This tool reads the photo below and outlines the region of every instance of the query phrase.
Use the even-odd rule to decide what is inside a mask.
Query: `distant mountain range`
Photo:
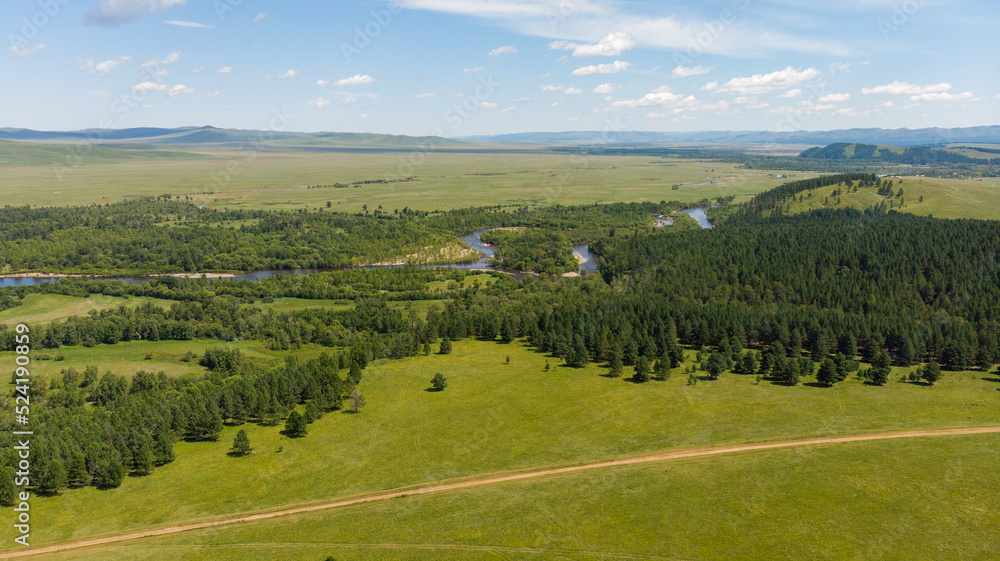
[[[585,131],[579,132],[540,132],[447,139],[438,137],[418,137],[376,134],[323,132],[319,133],[277,132],[206,127],[138,128],[114,130],[87,130],[64,132],[49,132],[24,129],[0,128],[0,140],[65,143],[89,139],[102,145],[124,148],[155,146],[185,146],[192,145],[232,147],[253,143],[261,149],[334,151],[355,149],[396,150],[431,147],[435,149],[476,150],[476,144],[489,143],[495,148],[502,143],[523,144],[548,145],[646,145],[691,144],[740,145],[783,144],[825,146],[836,143],[904,146],[936,146],[954,143],[1000,143],[1000,126],[945,129],[941,128],[912,129],[857,129],[826,131],[767,132],[763,131],[651,132],[632,131],[616,132]]]
[[[761,144],[792,144],[825,146],[836,143],[852,143],[903,146],[917,146],[940,145],[952,143],[1000,143],[1000,126],[984,126],[980,127],[945,129],[941,128],[909,129],[857,129],[826,131],[806,131],[784,132],[749,131],[665,132],[607,132],[595,131],[544,133],[544,132],[468,137],[461,139],[471,141],[510,142],[549,144],[649,145],[654,144],[721,144],[738,145]]]
[[[383,149],[424,147],[449,148],[468,146],[464,142],[436,137],[416,137],[359,133],[309,133],[227,129],[206,126],[202,127],[162,128],[138,128],[111,130],[86,130],[66,132],[52,132],[5,128],[0,129],[0,139],[5,140],[57,143],[66,143],[87,140],[107,146],[121,147],[206,145],[224,147],[237,147],[252,143],[259,149],[318,150],[361,148]]]

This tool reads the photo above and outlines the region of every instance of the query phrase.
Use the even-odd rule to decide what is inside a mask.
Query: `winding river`
[[[500,271],[511,275],[518,279],[524,278],[529,273],[490,266],[489,261],[495,254],[498,248],[483,241],[480,235],[497,228],[485,228],[459,236],[460,240],[473,249],[480,252],[484,255],[474,263],[442,265],[427,265],[426,268],[443,267],[471,271],[481,270],[488,271]],[[224,277],[225,279],[254,281],[276,275],[291,274],[300,275],[317,273],[325,270],[307,269],[294,269],[290,270],[262,270],[236,274]],[[573,252],[580,262],[580,272],[597,273],[597,257],[591,252],[589,244],[573,244]],[[32,286],[55,281],[62,277],[39,277],[0,277],[0,287]],[[691,215],[705,230],[713,227],[706,214],[709,207],[698,207],[677,212]],[[120,280],[130,284],[141,284],[150,282],[155,277],[147,276],[132,276],[130,277],[92,277],[107,280]],[[673,222],[655,215],[656,227],[672,226]],[[403,267],[401,265],[364,266],[367,269]]]

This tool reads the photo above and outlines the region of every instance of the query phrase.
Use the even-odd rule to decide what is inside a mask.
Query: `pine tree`
[[[85,455],[78,451],[73,453],[72,459],[69,463],[68,474],[67,480],[69,485],[73,487],[81,487],[86,485],[89,481],[89,474],[87,470]]]
[[[836,363],[832,359],[826,358],[821,364],[817,376],[817,381],[831,388],[838,380],[838,376]]]
[[[307,424],[304,417],[296,411],[292,411],[286,420],[285,430],[288,435],[294,438],[304,437],[307,433]]]
[[[233,447],[233,452],[235,455],[244,456],[250,454],[252,450],[249,437],[244,429],[240,429],[234,440]]]
[[[0,506],[13,506],[16,504],[19,489],[14,482],[16,474],[14,468],[5,466],[0,469]]]
[[[620,352],[614,352],[610,361],[609,366],[609,376],[616,378],[621,377],[623,373],[624,367],[622,357]]]
[[[933,385],[942,378],[942,372],[940,366],[937,362],[931,361],[920,370],[921,376],[928,384]]]
[[[441,373],[436,373],[431,381],[431,385],[434,391],[441,392],[447,388],[448,384],[446,377]]]
[[[447,336],[442,339],[440,344],[440,348],[439,353],[443,355],[449,355],[452,351],[452,343]]]
[[[636,359],[634,370],[633,381],[639,383],[644,383],[650,380],[649,372],[650,374],[650,368],[648,359],[645,356],[641,356]]]
[[[147,443],[143,443],[140,447],[134,459],[134,471],[140,475],[148,475],[153,472],[154,462],[154,455],[152,449]]]

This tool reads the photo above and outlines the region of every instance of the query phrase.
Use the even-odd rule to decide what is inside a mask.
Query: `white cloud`
[[[87,59],[80,68],[90,74],[98,76],[104,76],[113,73],[121,64],[132,61],[131,57],[123,56],[116,59],[111,59],[96,64],[93,59]]]
[[[566,94],[572,95],[576,95],[584,93],[584,90],[577,88],[573,87],[569,87],[564,90],[565,95]]]
[[[544,85],[540,87],[544,91],[563,91],[565,88],[565,86]]]
[[[397,3],[403,8],[446,12],[486,18],[541,18],[560,17],[569,4],[573,14],[602,14],[608,12],[603,2],[596,0],[573,0],[572,4],[563,0],[401,0]]]
[[[331,105],[331,101],[322,97],[318,97],[316,99],[308,101],[307,104],[309,106],[314,106],[318,108],[323,108]]]
[[[672,71],[671,75],[676,78],[681,78],[702,75],[709,73],[714,67],[706,68],[700,65],[693,67],[685,67],[681,64]]]
[[[710,103],[700,100],[690,95],[686,96],[671,92],[669,87],[663,86],[639,99],[617,101],[613,103],[612,107],[638,108],[645,107],[670,109],[669,113],[650,113],[655,117],[664,117],[668,115],[676,115],[688,112],[708,112],[721,113],[730,109],[730,104],[725,101]]]
[[[467,68],[463,69],[462,73],[477,73],[477,74],[483,71],[485,67],[474,67],[470,68]]]
[[[778,96],[779,98],[790,99],[796,98],[802,94],[804,90],[796,88],[797,89],[792,89]]]
[[[499,56],[509,54],[516,54],[519,50],[513,46],[507,45],[492,50],[489,54],[489,56]]]
[[[733,102],[738,105],[743,106],[749,109],[761,109],[770,107],[770,102],[760,102],[756,96],[743,96],[734,99]]]
[[[853,65],[854,64],[850,62],[846,63],[835,62],[831,63],[829,68],[831,74],[838,72],[848,72]]]
[[[283,79],[291,78],[297,76],[301,72],[295,69],[290,69],[286,72],[278,75],[278,78]]]
[[[172,52],[162,58],[154,58],[142,64],[142,68],[156,67],[168,65],[178,62],[181,56],[179,52]]]
[[[559,102],[554,102],[549,106],[553,108],[560,106]]]
[[[143,91],[164,91],[168,89],[166,85],[150,81],[146,81],[132,86],[132,90]]]
[[[953,94],[945,92],[940,92],[936,93],[927,93],[911,96],[911,101],[952,101],[975,100],[975,95],[971,92],[966,92],[959,94]]]
[[[357,74],[357,75],[334,82],[334,86],[346,86],[365,85],[373,83],[375,80],[372,76]]]
[[[851,99],[851,94],[847,93],[841,94],[831,94],[821,97],[817,101],[820,103],[837,103],[847,101]]]
[[[222,93],[219,91],[214,91],[204,94],[207,95],[209,97],[215,97],[220,95]]]
[[[9,53],[13,56],[23,58],[28,56],[35,52],[45,48],[46,44],[40,44],[34,47],[29,47],[23,44],[19,44],[9,47]]]
[[[517,110],[519,108],[515,105],[511,105],[502,109],[501,112],[508,112]]]
[[[887,109],[888,108],[892,108],[896,106],[896,104],[890,101],[884,103],[879,106],[879,108]]]
[[[161,13],[172,7],[185,5],[188,0],[103,0],[85,16],[84,21],[88,25],[111,26],[120,26],[134,21],[147,12]]]
[[[608,35],[595,44],[583,44],[566,41],[556,41],[549,44],[549,48],[553,50],[572,50],[573,57],[607,56],[618,56],[624,52],[633,48],[637,45],[636,41],[628,34],[624,32],[612,33]]]
[[[423,94],[418,94],[414,97],[419,98],[431,98],[436,96],[436,94],[434,93],[421,93]]]
[[[331,82],[327,80],[317,80],[316,85],[320,88],[324,88],[328,86]]]
[[[521,97],[516,100],[516,103],[530,103],[533,99],[529,97]]]
[[[862,89],[862,93],[865,95],[884,94],[889,95],[921,95],[931,93],[939,93],[951,91],[952,86],[948,83],[944,83],[932,85],[920,86],[905,82],[895,81],[889,84],[869,88],[867,87]]]
[[[169,89],[168,96],[173,97],[178,95],[185,94],[196,93],[196,89],[188,87],[184,85],[177,85]]]
[[[196,74],[200,74],[205,72],[206,68],[202,66],[197,69],[193,70],[192,73]]]
[[[480,103],[480,107],[487,109],[493,109],[499,106],[498,105],[497,103],[485,102],[485,101]]]
[[[195,22],[186,21],[178,20],[165,20],[164,23],[168,25],[195,28],[201,28],[208,29],[215,28],[215,26],[208,25]]]
[[[711,83],[704,89],[718,93],[728,93],[736,95],[761,95],[788,88],[805,82],[819,76],[820,72],[815,67],[800,71],[789,66],[785,69],[767,74],[759,74],[748,77],[742,77],[734,78],[721,86],[716,83]]]
[[[582,76],[596,74],[615,74],[632,66],[632,63],[618,61],[612,62],[614,63],[587,66],[574,70],[572,74],[578,76]]]
[[[853,108],[843,108],[834,112],[834,115],[841,116],[854,117],[858,116],[857,111]]]
[[[625,100],[616,102],[612,105],[623,107],[660,107],[672,105],[684,99],[683,95],[665,91],[661,92],[656,92],[648,94],[641,99],[633,100]]]
[[[231,66],[225,66],[215,71],[216,74],[228,74],[234,71],[234,68]]]
[[[604,83],[594,88],[592,93],[597,94],[608,94],[612,93],[620,88],[620,86],[615,84],[609,83]]]
[[[264,20],[269,18],[269,16],[262,11],[252,19],[253,23],[256,24]]]

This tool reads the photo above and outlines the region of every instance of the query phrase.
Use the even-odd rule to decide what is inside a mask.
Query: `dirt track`
[[[766,443],[685,449],[621,459],[559,468],[549,468],[497,476],[484,476],[474,479],[387,492],[310,506],[267,512],[239,517],[151,530],[20,551],[1,553],[0,560],[40,555],[149,537],[160,536],[195,530],[268,519],[414,495],[421,495],[554,475],[604,468],[687,458],[728,454],[751,451],[855,442],[923,437],[969,435],[1000,433],[1000,427],[981,427],[976,428],[912,431],[810,439]]]

